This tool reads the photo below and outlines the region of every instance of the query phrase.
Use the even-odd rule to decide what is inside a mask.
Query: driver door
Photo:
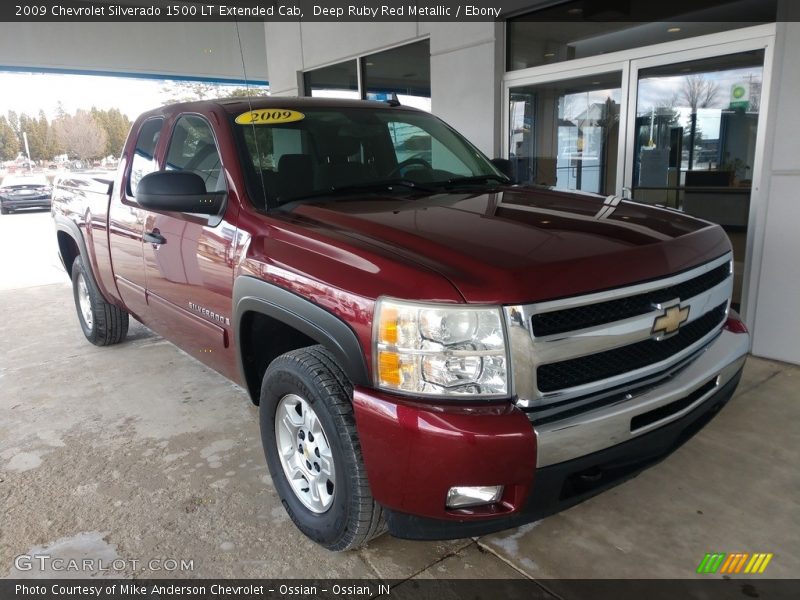
[[[236,230],[235,224],[236,208],[232,202],[225,202],[220,215],[144,211],[144,263],[148,299],[153,327],[200,361],[230,377],[236,377],[231,325],[233,269],[232,251]],[[191,171],[204,179],[207,192],[227,191],[226,174],[212,127],[204,117],[193,114],[183,114],[176,119],[166,151],[165,170]]]

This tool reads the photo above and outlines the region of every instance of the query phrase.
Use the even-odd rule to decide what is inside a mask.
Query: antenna
[[[397,96],[396,92],[392,92],[391,97],[385,101],[388,105],[394,107],[401,106],[401,104]]]
[[[235,21],[236,32],[242,65],[245,84],[245,89],[248,91],[246,99],[248,104],[248,109],[252,112],[253,108],[252,103],[252,95],[249,82],[247,75],[246,63],[244,55],[243,46],[240,31],[238,17]],[[269,204],[261,161],[261,155],[258,140],[258,136],[255,129],[255,125],[251,123],[253,138],[259,163],[258,171],[261,182],[261,188],[264,192],[264,206],[266,211],[270,210]]]

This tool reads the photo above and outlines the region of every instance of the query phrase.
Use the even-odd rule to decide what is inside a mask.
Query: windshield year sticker
[[[241,125],[269,125],[287,123],[303,120],[306,116],[302,113],[297,111],[286,109],[276,109],[262,109],[252,110],[241,114],[236,117],[235,122]]]

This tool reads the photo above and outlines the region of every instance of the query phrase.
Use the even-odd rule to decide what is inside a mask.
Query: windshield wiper
[[[290,202],[326,196],[332,196],[353,193],[359,193],[391,190],[394,186],[407,188],[412,190],[429,194],[436,193],[438,189],[428,186],[419,184],[413,181],[405,179],[392,179],[388,180],[373,181],[336,186],[295,197],[287,200]]]
[[[435,184],[440,185],[446,188],[450,188],[465,185],[479,184],[484,183],[495,182],[503,184],[511,184],[511,182],[508,178],[492,174],[487,175],[483,175],[463,177],[453,178],[443,182],[435,182]]]

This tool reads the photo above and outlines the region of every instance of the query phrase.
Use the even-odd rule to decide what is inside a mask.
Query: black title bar
[[[741,0],[671,0],[667,2],[642,2],[638,0],[571,0],[560,2],[537,0],[232,0],[225,2],[150,0],[13,0],[0,3],[0,21],[17,22],[117,22],[266,21],[372,22],[447,21],[457,22],[498,21],[522,15],[525,20],[552,22],[617,22],[694,21],[762,22],[764,14],[775,15],[778,20],[785,20],[779,6],[793,0],[764,0],[743,5]]]

